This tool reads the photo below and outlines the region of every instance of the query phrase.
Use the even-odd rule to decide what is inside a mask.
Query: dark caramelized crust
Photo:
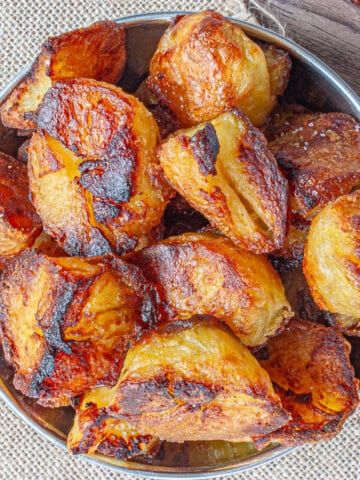
[[[269,252],[284,245],[287,207],[287,182],[280,172],[273,156],[267,148],[266,139],[250,122],[244,114],[237,109],[233,109],[210,122],[187,130],[180,130],[166,140],[160,148],[159,155],[166,177],[173,186],[192,206],[206,217],[212,225],[219,229],[241,247],[259,253]]]
[[[54,79],[67,77],[82,78],[92,78],[111,83],[118,83],[126,64],[125,29],[114,21],[100,21],[88,27],[69,32],[56,37],[49,38],[43,45],[39,56],[33,65],[29,75],[11,94],[0,110],[3,124],[9,127],[21,129],[32,129],[36,126],[33,120],[33,116],[45,93],[51,86]]]
[[[212,119],[233,107],[240,107],[255,125],[261,125],[274,105],[274,97],[271,91],[270,80],[264,53],[258,45],[244,34],[240,26],[226,19],[221,15],[209,10],[203,12],[176,17],[165,32],[150,63],[150,75],[147,83],[150,90],[160,103],[172,111],[183,126],[189,127]]]
[[[351,194],[342,196],[325,207],[312,221],[304,255],[303,267],[305,276],[315,301],[320,308],[339,315],[333,317],[334,323],[350,335],[360,335],[360,190]]]
[[[201,318],[174,325],[152,334],[143,339],[129,349],[125,360],[123,372],[116,387],[110,410],[114,416],[128,419],[140,432],[156,435],[161,439],[178,442],[189,440],[208,440],[223,439],[233,441],[248,441],[254,436],[265,434],[287,423],[288,417],[274,392],[268,376],[252,355],[240,341],[218,323]]]
[[[339,113],[314,113],[298,112],[296,108],[284,105],[272,114],[267,123],[266,134],[269,141],[269,148],[277,160],[283,172],[289,181],[291,208],[293,214],[297,214],[304,218],[310,218],[330,201],[334,200],[341,195],[349,193],[355,186],[360,184],[360,124],[347,114]]]
[[[70,255],[100,255],[113,251],[119,254],[144,246],[152,231],[160,222],[167,203],[173,193],[163,176],[156,154],[156,147],[159,135],[157,126],[151,115],[137,99],[118,88],[92,80],[67,79],[57,83],[47,92],[39,109],[36,121],[41,131],[33,135],[28,151],[30,184],[34,203],[46,229]]]
[[[142,270],[148,281],[157,286],[171,320],[185,319],[195,314],[210,315],[221,319],[228,324],[245,345],[253,347],[263,344],[268,337],[276,333],[292,314],[290,307],[286,299],[280,278],[266,258],[241,250],[224,237],[207,233],[187,234],[170,238],[156,245],[146,248],[127,257],[127,261],[137,266]]]
[[[28,182],[27,169],[24,164],[10,156],[0,152],[0,256],[12,255],[17,253],[32,245],[42,229],[41,221],[29,199],[29,186]]]
[[[26,395],[35,398],[43,405],[50,406],[68,405],[70,397],[76,396],[96,386],[115,384],[118,378],[129,339],[141,329],[154,323],[154,297],[144,278],[137,269],[118,260],[93,259],[91,264],[80,258],[52,258],[33,251],[27,251],[7,263],[0,285],[0,328],[5,358],[15,369],[14,386]]]
[[[263,351],[257,354],[260,364],[268,372],[285,409],[291,413],[292,420],[278,432],[274,433],[271,438],[279,441],[285,445],[296,445],[305,442],[313,442],[329,439],[338,433],[347,417],[353,412],[359,402],[358,391],[359,385],[354,376],[354,371],[349,360],[350,346],[343,336],[332,328],[310,322],[293,320],[282,333],[270,339]]]
[[[82,396],[76,409],[76,413],[73,426],[68,436],[67,442],[69,450],[73,453],[78,454],[99,454],[114,457],[120,460],[131,459],[138,457],[149,460],[156,455],[161,445],[160,440],[156,437],[149,435],[142,435],[124,419],[119,419],[111,417],[108,411],[107,407],[113,396],[114,389],[104,387],[91,390]]]

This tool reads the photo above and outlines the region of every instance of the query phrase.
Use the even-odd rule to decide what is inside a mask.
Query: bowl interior
[[[161,456],[151,465],[138,462],[125,462],[99,456],[85,457],[90,460],[117,470],[144,476],[159,477],[198,478],[212,477],[250,468],[287,453],[290,449],[286,449],[278,445],[274,445],[261,452],[256,451],[252,443],[234,443],[220,442],[187,442],[181,445],[173,444],[165,444]],[[239,22],[247,34],[255,38],[277,44],[291,53],[294,64],[288,88],[284,96],[287,101],[300,103],[315,110],[328,111],[343,111],[360,119],[360,101],[352,91],[332,72],[324,64],[295,44],[263,28]],[[127,33],[127,50],[130,55],[120,86],[130,93],[134,92],[147,75],[149,61],[161,36],[174,13],[163,13],[138,16],[117,20],[125,26]],[[15,412],[34,427],[37,431],[62,447],[66,448],[65,438],[72,424],[73,410],[69,408],[50,409],[39,406],[34,400],[25,397],[14,389],[12,382],[13,371],[5,364],[0,351],[0,394]],[[17,150],[24,140],[17,132],[0,125],[0,149],[9,154],[16,155]],[[26,75],[29,69],[25,69],[0,96],[0,103],[4,100],[12,87]]]

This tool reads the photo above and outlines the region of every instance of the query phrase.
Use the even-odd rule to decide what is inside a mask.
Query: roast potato
[[[147,239],[160,222],[166,206],[173,192],[165,180],[156,155],[156,147],[159,137],[158,128],[150,113],[136,98],[111,85],[87,79],[66,79],[55,84],[46,94],[39,108],[36,121],[40,131],[33,135],[28,150],[30,187],[34,204],[43,222],[44,230],[53,237],[68,254],[90,256],[101,255],[113,251],[120,254],[146,245]]]
[[[142,270],[148,281],[158,288],[169,317],[173,321],[190,317],[194,314],[209,315],[223,319],[246,346],[253,347],[263,344],[269,336],[274,335],[293,314],[284,294],[283,284],[268,260],[264,257],[239,249],[229,240],[222,236],[208,233],[188,234],[170,238],[162,242],[144,249],[126,257],[126,261],[136,265]]]
[[[274,95],[272,94],[269,73],[265,56],[261,48],[244,33],[239,25],[225,18],[218,13],[209,10],[198,13],[179,16],[174,19],[161,38],[156,51],[150,62],[150,72],[147,85],[160,104],[170,109],[185,128],[213,119],[233,107],[241,108],[255,125],[262,125],[274,105]]]
[[[268,147],[277,160],[283,172],[289,181],[290,193],[290,203],[292,214],[305,220],[310,219],[324,206],[341,195],[350,193],[353,188],[360,184],[360,124],[352,117],[343,113],[319,113],[305,112],[301,107],[284,105],[273,113],[269,119],[265,133],[269,141]]]
[[[272,440],[277,439],[284,445],[296,445],[305,442],[313,442],[329,439],[338,433],[347,417],[353,412],[359,402],[358,392],[359,384],[354,375],[354,371],[349,358],[350,346],[343,336],[332,328],[306,321],[292,320],[283,332],[269,340],[264,351],[257,354],[261,365],[268,372],[285,409],[291,413],[292,419],[277,432],[271,435]]]
[[[267,43],[259,43],[260,46],[265,56],[266,63],[269,74],[270,86],[270,90],[273,97],[273,103],[277,103],[277,98],[283,94],[287,86],[292,66],[292,63],[289,54],[275,45]]]
[[[150,458],[154,457],[162,444],[159,439],[150,435],[142,435],[124,419],[119,419],[111,417],[108,412],[107,408],[113,396],[114,388],[104,387],[91,390],[83,395],[76,406],[76,413],[73,426],[69,433],[67,440],[68,447],[71,452],[77,454],[101,454],[117,458],[121,460],[128,459],[133,459],[140,456]]]
[[[1,108],[1,116],[3,124],[9,127],[21,129],[33,129],[37,126],[34,122],[34,114],[44,95],[56,79],[68,77],[81,78],[91,78],[111,83],[117,83],[121,76],[126,63],[125,32],[124,28],[113,21],[100,21],[88,27],[69,32],[56,37],[50,37],[43,45],[40,54],[34,63],[28,76],[11,94]]]
[[[79,395],[96,386],[113,385],[118,379],[129,339],[144,327],[151,325],[155,317],[152,291],[139,271],[134,267],[117,260],[111,263],[96,259],[91,263],[81,258],[60,257],[55,258],[33,251],[26,251],[7,262],[0,284],[0,334],[6,361],[15,368],[14,384],[16,388],[29,397],[37,398],[39,403],[45,406],[61,406],[69,404],[69,398]]]
[[[286,424],[289,419],[272,387],[268,374],[262,369],[255,358],[230,331],[225,330],[222,325],[211,320],[194,318],[181,323],[171,324],[161,330],[153,332],[129,348],[121,375],[109,408],[114,416],[125,418],[142,433],[156,435],[161,439],[177,442],[189,440],[211,440],[222,439],[232,441],[249,441],[254,436],[264,435]]]
[[[279,170],[274,158],[267,148],[265,138],[237,108],[232,110],[209,122],[188,130],[179,130],[162,144],[159,155],[166,177],[176,190],[196,209],[201,213],[216,227],[241,247],[259,253],[269,252],[282,246],[285,236],[287,205],[287,182]]]
[[[29,199],[29,185],[26,166],[23,163],[4,153],[0,152],[0,256],[6,256],[15,254],[25,249],[33,244],[36,238],[42,230],[41,221]]]
[[[342,196],[325,207],[312,221],[304,254],[303,269],[313,297],[319,307],[324,310],[337,314],[336,323],[350,335],[360,335],[360,190],[350,194]]]

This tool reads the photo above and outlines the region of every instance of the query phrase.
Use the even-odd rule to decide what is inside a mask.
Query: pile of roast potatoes
[[[131,51],[126,51],[126,31],[114,21],[105,21],[46,40],[28,76],[11,93],[1,107],[2,123],[25,138],[16,158],[0,152],[0,337],[5,361],[14,368],[14,387],[41,405],[54,408],[72,405],[75,410],[74,424],[68,436],[68,448],[75,453],[96,453],[123,459],[155,461],[164,442],[211,441],[252,442],[258,450],[275,441],[288,446],[334,438],[359,403],[358,384],[350,358],[351,344],[360,331],[360,124],[348,114],[315,112],[281,98],[288,84],[292,63],[289,54],[276,46],[248,38],[239,25],[212,11],[177,16],[164,32],[149,65],[147,78],[129,94],[118,86]]]

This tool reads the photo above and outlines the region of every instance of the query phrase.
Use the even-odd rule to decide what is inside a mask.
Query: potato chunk
[[[0,256],[6,256],[15,254],[23,250],[32,245],[42,229],[41,221],[29,199],[29,188],[27,172],[27,168],[23,163],[4,153],[0,152]]]
[[[159,103],[169,108],[176,116],[183,126],[188,127],[214,118],[233,107],[237,107],[244,111],[255,125],[261,125],[274,106],[274,97],[271,90],[269,73],[265,56],[261,48],[244,33],[239,25],[212,11],[205,11],[199,13],[179,16],[171,23],[160,40],[158,47],[150,63],[150,73],[148,81],[149,90],[158,98]]]
[[[304,273],[315,301],[320,308],[341,315],[336,316],[336,323],[346,331],[349,335],[360,334],[360,190],[351,194],[342,196],[325,207],[312,221],[307,242],[305,249],[303,265]]]
[[[51,37],[43,44],[41,52],[34,64],[29,75],[11,94],[0,110],[3,124],[9,127],[21,129],[32,129],[36,127],[34,120],[34,114],[44,95],[56,79],[68,77],[81,78],[91,78],[111,83],[118,83],[126,64],[125,32],[124,28],[113,21],[100,21],[88,27],[69,32],[56,37]]]
[[[93,80],[83,79],[66,79],[57,83],[47,92],[39,109],[36,122],[41,131],[33,135],[28,151],[30,185],[34,204],[43,222],[45,231],[54,237],[67,254],[89,256],[100,255],[113,251],[119,255],[145,245],[148,236],[160,222],[166,206],[173,192],[163,177],[162,171],[156,156],[156,147],[159,137],[158,128],[150,113],[136,98],[125,93],[119,88]]]
[[[157,435],[161,439],[177,442],[192,440],[210,440],[249,441],[254,436],[266,434],[286,424],[289,416],[283,409],[278,397],[274,392],[267,373],[261,368],[255,358],[239,340],[219,324],[205,319],[192,319],[183,323],[173,324],[144,338],[129,349],[124,364],[124,369],[118,382],[110,409],[118,418],[126,418],[142,433]]]
[[[270,87],[271,94],[273,95],[273,99],[274,105],[277,101],[277,98],[283,94],[287,86],[290,74],[292,63],[289,54],[275,45],[266,43],[260,43],[260,46],[265,56],[267,67],[269,73]]]
[[[302,111],[301,107],[285,105],[273,113],[268,122],[267,128],[265,133],[269,142],[268,147],[277,160],[283,172],[289,181],[290,193],[290,203],[292,214],[304,219],[310,219],[324,206],[341,195],[349,193],[356,186],[360,184],[360,123],[347,114],[339,113],[314,113]]]
[[[305,321],[294,320],[277,336],[270,339],[263,352],[259,352],[258,356],[261,366],[267,370],[285,409],[291,413],[293,419],[278,432],[271,435],[271,439],[279,440],[283,445],[296,445],[305,442],[326,440],[336,435],[340,430],[346,418],[351,414],[358,404],[359,400],[357,392],[359,385],[354,376],[354,371],[349,360],[350,346],[343,336],[330,327]]]
[[[0,285],[0,332],[6,361],[15,367],[14,386],[24,394],[37,399],[44,406],[57,406],[68,405],[70,397],[76,396],[96,386],[115,384],[118,378],[129,339],[143,326],[152,324],[154,315],[152,293],[141,273],[134,267],[117,260],[113,266],[97,258],[92,264],[80,258],[60,257],[54,258],[32,251],[27,251],[7,262]]]
[[[284,288],[278,275],[266,258],[240,249],[233,245],[231,241],[221,236],[208,233],[188,234],[170,238],[156,245],[146,248],[127,257],[127,261],[139,267],[149,281],[158,287],[164,303],[167,307],[168,314],[172,320],[185,319],[195,314],[209,315],[223,319],[245,345],[253,347],[263,344],[269,336],[274,335],[293,314],[284,294]]]
[[[205,216],[208,220],[241,247],[259,253],[269,252],[282,246],[285,235],[287,204],[287,183],[279,170],[275,160],[267,148],[265,138],[249,121],[244,114],[237,109],[233,109],[208,123],[202,124],[193,129],[181,130],[170,136],[160,148],[160,162],[169,181],[174,187],[191,205]]]
[[[76,409],[76,413],[73,426],[68,436],[67,443],[69,449],[72,453],[79,454],[100,454],[114,457],[121,460],[129,459],[133,459],[140,456],[150,459],[154,457],[158,451],[161,445],[160,440],[156,437],[149,435],[142,435],[124,419],[112,418],[107,410],[108,405],[112,398],[114,393],[114,388],[101,387],[91,390],[82,396]]]

